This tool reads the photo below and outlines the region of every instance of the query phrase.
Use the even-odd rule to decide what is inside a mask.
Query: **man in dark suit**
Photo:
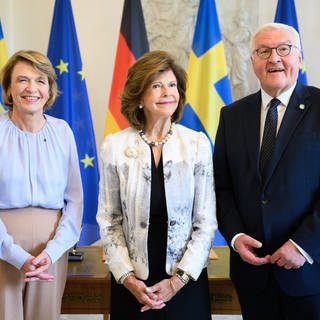
[[[314,87],[301,85],[297,80],[302,61],[300,41],[298,33],[287,25],[272,23],[260,27],[252,37],[252,54],[251,58],[254,71],[260,82],[261,90],[231,104],[221,110],[220,121],[215,143],[214,160],[218,220],[219,228],[231,248],[230,263],[230,275],[238,293],[244,320],[299,320],[303,319],[312,320],[320,319],[320,90]]]

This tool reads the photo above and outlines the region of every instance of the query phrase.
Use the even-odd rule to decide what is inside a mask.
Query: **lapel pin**
[[[304,104],[300,104],[299,107],[300,110],[304,110],[305,109],[305,105]]]

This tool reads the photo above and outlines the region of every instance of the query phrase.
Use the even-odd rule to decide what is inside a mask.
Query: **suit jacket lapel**
[[[260,123],[261,101],[261,92],[259,91],[253,95],[249,102],[244,106],[245,110],[242,114],[243,118],[244,129],[246,142],[246,146],[252,166],[256,169],[257,178],[259,179],[259,165],[260,143]]]
[[[306,113],[310,105],[305,101],[307,96],[308,96],[308,92],[306,87],[298,83],[294,91],[293,92],[286,110],[276,139],[273,155],[271,160],[267,174],[266,173],[265,185],[267,184],[279,161],[283,153],[293,134],[295,129]]]

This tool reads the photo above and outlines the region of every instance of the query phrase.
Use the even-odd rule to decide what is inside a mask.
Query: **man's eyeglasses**
[[[262,59],[267,59],[271,56],[273,48],[274,49],[275,49],[278,56],[283,57],[287,56],[290,54],[292,46],[293,47],[299,48],[297,46],[289,44],[282,44],[280,45],[272,48],[268,47],[262,47],[255,50],[254,51],[257,55],[259,57]]]

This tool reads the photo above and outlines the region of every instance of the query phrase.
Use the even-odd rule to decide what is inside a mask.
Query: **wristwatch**
[[[185,284],[187,284],[189,282],[190,278],[190,276],[184,271],[180,269],[177,269],[176,274],[177,277]]]

